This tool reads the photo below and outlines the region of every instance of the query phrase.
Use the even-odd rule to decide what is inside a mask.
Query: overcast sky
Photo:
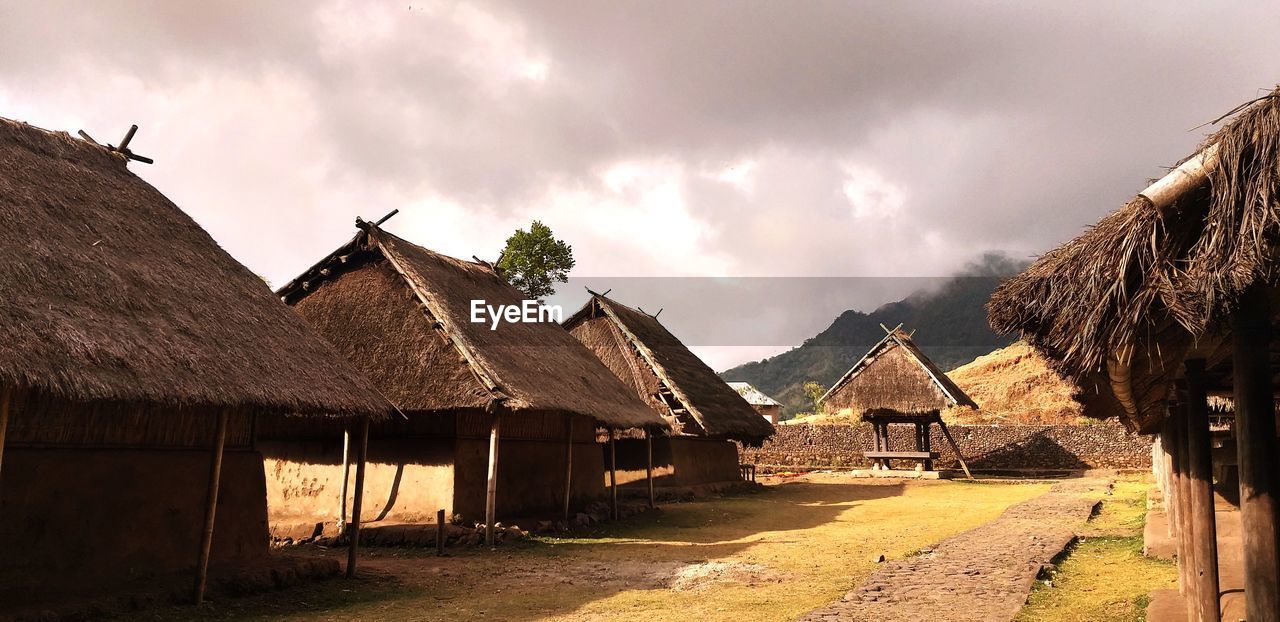
[[[130,166],[194,217],[234,256],[278,286],[352,235],[354,218],[402,210],[387,228],[406,238],[454,256],[494,258],[512,229],[539,218],[574,246],[579,277],[668,276],[936,276],[948,274],[987,251],[1028,258],[1070,238],[1187,154],[1210,128],[1192,129],[1280,82],[1280,5],[1184,3],[701,2],[305,2],[0,2],[0,115],[116,143],[131,122],[142,126],[132,148],[157,162]],[[811,335],[835,317],[824,308],[802,329]],[[760,352],[710,357],[718,368]],[[662,301],[628,300],[624,301],[656,310]],[[867,298],[856,305],[867,310],[886,300]]]

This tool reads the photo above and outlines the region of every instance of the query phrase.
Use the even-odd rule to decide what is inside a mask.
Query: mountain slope
[[[845,311],[826,329],[800,346],[771,358],[738,366],[719,374],[726,380],[748,382],[782,403],[787,416],[810,409],[800,389],[805,381],[814,380],[827,389],[884,335],[881,324],[891,328],[901,323],[906,330],[915,332],[913,339],[941,369],[948,370],[1013,342],[1013,337],[996,335],[989,327],[984,305],[1001,279],[1020,270],[1023,266],[1001,255],[988,255],[936,291],[916,293],[900,301],[886,304],[869,313]]]

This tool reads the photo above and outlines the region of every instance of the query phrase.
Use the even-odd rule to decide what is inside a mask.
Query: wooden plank
[[[656,506],[653,472],[653,453],[652,432],[647,427],[644,432],[645,434],[647,458],[646,474],[648,493],[648,507],[652,509]]]
[[[198,605],[203,602],[206,587],[208,570],[220,483],[220,479],[229,415],[225,410],[218,414],[207,489],[205,514],[197,563],[194,590],[194,602]]]
[[[1186,438],[1190,498],[1189,508],[1195,563],[1193,577],[1196,583],[1194,608],[1201,622],[1220,622],[1220,586],[1218,564],[1216,523],[1212,482],[1212,472],[1207,384],[1204,359],[1191,359],[1184,363],[1187,386],[1187,434]]]
[[[567,421],[565,461],[566,469],[565,483],[563,505],[563,519],[567,522],[569,518],[572,483],[573,459],[573,415],[566,415]]]
[[[941,456],[935,452],[909,451],[871,451],[863,453],[866,457],[871,458],[896,459],[909,459],[913,460],[932,459],[936,459]]]
[[[494,414],[491,426],[488,462],[488,479],[486,491],[486,531],[485,541],[487,546],[493,547],[495,543],[496,503],[496,495],[498,471],[498,457],[500,426],[501,416]]]
[[[1277,556],[1277,541],[1275,461],[1277,450],[1273,389],[1271,384],[1268,353],[1271,339],[1270,306],[1266,290],[1255,286],[1242,295],[1231,319],[1234,391],[1240,488],[1240,506],[1244,557],[1246,616],[1250,622],[1275,622],[1280,619],[1280,561]]]
[[[346,575],[350,579],[356,574],[362,515],[361,517],[366,471],[368,439],[370,422],[368,417],[360,418],[358,435],[356,441],[356,471],[354,485],[354,495],[348,532],[349,536]]]

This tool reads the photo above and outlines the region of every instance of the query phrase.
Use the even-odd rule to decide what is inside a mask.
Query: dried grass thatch
[[[887,412],[907,414],[925,414],[956,406],[976,408],[976,404],[916,346],[909,335],[901,330],[890,331],[841,377],[820,400],[825,411],[833,414],[848,410],[854,417],[871,412]]]
[[[392,407],[341,356],[274,296],[264,282],[222,250],[212,238],[162,194],[127,169],[125,157],[90,143],[0,118],[0,247],[8,260],[0,276],[0,299],[5,317],[0,323],[0,381],[71,400],[153,404],[199,408],[240,408],[280,414],[343,415],[386,414]]]
[[[1206,139],[1195,157],[1212,162],[1202,183],[1160,210],[1141,194],[1075,239],[1044,255],[1025,271],[998,287],[988,306],[992,326],[1000,332],[1017,332],[1052,359],[1065,374],[1112,396],[1125,423],[1134,429],[1151,430],[1163,417],[1168,388],[1187,349],[1224,335],[1226,320],[1240,296],[1254,283],[1275,283],[1275,246],[1280,226],[1280,94],[1280,89],[1252,104],[1218,132]]]
[[[277,292],[370,377],[402,410],[432,413],[495,407],[516,412],[565,412],[593,417],[601,427],[667,429],[667,423],[643,404],[580,343],[556,323],[502,323],[494,330],[487,324],[470,321],[471,300],[483,300],[492,305],[520,305],[526,297],[502,280],[489,265],[464,261],[430,251],[384,231],[372,223],[359,222],[361,230],[353,239]]]
[[[653,316],[619,303],[602,295],[594,294],[587,304],[564,323],[574,336],[587,345],[617,376],[630,384],[638,395],[656,411],[673,420],[678,432],[715,438],[733,439],[757,446],[774,433],[774,428],[751,405],[673,335]]]

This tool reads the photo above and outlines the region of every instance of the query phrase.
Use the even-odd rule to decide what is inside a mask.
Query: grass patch
[[[1064,554],[1055,571],[1038,583],[1016,621],[1021,622],[1129,622],[1145,620],[1149,591],[1176,585],[1176,568],[1172,562],[1147,558],[1142,553],[1143,544],[1142,529],[1145,521],[1146,491],[1151,484],[1147,478],[1131,477],[1117,481],[1112,495],[1103,502],[1101,509],[1087,524],[1085,535]]]

